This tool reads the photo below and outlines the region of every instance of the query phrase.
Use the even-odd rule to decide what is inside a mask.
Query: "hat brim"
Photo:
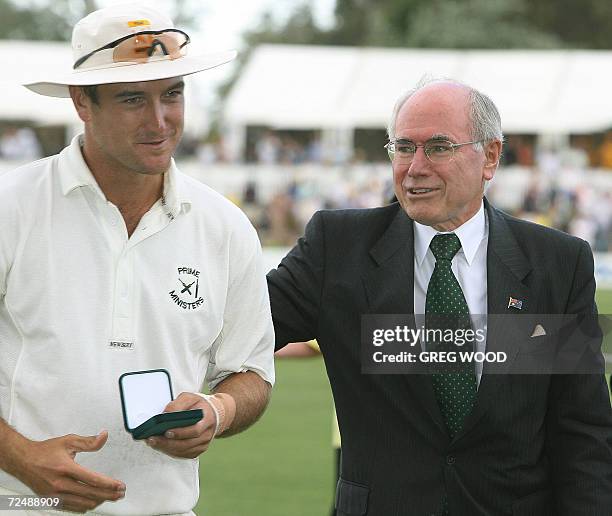
[[[117,66],[79,71],[74,71],[42,81],[29,82],[22,85],[41,95],[55,97],[70,97],[68,85],[78,86],[158,80],[187,75],[210,69],[229,62],[233,60],[238,53],[234,50],[225,51],[197,56],[186,56],[173,60],[166,60],[152,61],[140,64],[133,63]]]

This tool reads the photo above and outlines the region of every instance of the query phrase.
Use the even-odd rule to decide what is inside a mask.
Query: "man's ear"
[[[89,122],[91,118],[92,102],[90,98],[85,94],[81,87],[77,86],[69,86],[70,96],[80,119],[85,123]]]
[[[494,140],[485,144],[484,149],[485,161],[483,175],[485,180],[492,180],[500,161],[502,152],[502,142],[499,140]]]

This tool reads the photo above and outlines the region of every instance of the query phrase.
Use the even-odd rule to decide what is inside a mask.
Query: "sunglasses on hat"
[[[184,48],[191,41],[187,33],[177,29],[166,29],[161,31],[143,31],[120,38],[97,49],[79,58],[73,65],[73,69],[77,69],[80,66],[92,56],[100,51],[108,49],[113,49],[113,62],[130,62],[143,63],[158,55],[160,51],[171,59],[176,59],[186,54]]]

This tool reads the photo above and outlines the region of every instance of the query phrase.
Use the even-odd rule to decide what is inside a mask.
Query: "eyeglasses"
[[[410,164],[413,160],[418,147],[422,147],[428,160],[434,163],[445,163],[451,161],[454,155],[455,149],[461,146],[483,142],[484,140],[473,141],[461,143],[455,143],[445,140],[430,140],[422,144],[416,144],[408,140],[395,139],[390,141],[384,146],[387,150],[390,160],[400,164]]]
[[[103,50],[109,49],[113,49],[113,62],[132,62],[141,63],[149,61],[158,51],[172,59],[176,59],[186,54],[184,47],[190,42],[189,36],[183,31],[176,29],[167,29],[162,31],[144,31],[129,35],[118,39],[93,51],[78,59],[73,65],[73,69],[76,69],[95,54]]]

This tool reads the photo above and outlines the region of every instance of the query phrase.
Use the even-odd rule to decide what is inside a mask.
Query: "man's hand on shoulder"
[[[109,435],[105,431],[96,436],[81,436],[72,434],[41,441],[31,441],[20,436],[12,467],[6,471],[13,475],[27,485],[37,494],[43,496],[58,496],[62,499],[63,509],[75,512],[84,512],[94,509],[106,501],[116,501],[124,497],[126,487],[122,482],[85,468],[75,462],[76,454],[82,452],[97,452],[104,446]]]

